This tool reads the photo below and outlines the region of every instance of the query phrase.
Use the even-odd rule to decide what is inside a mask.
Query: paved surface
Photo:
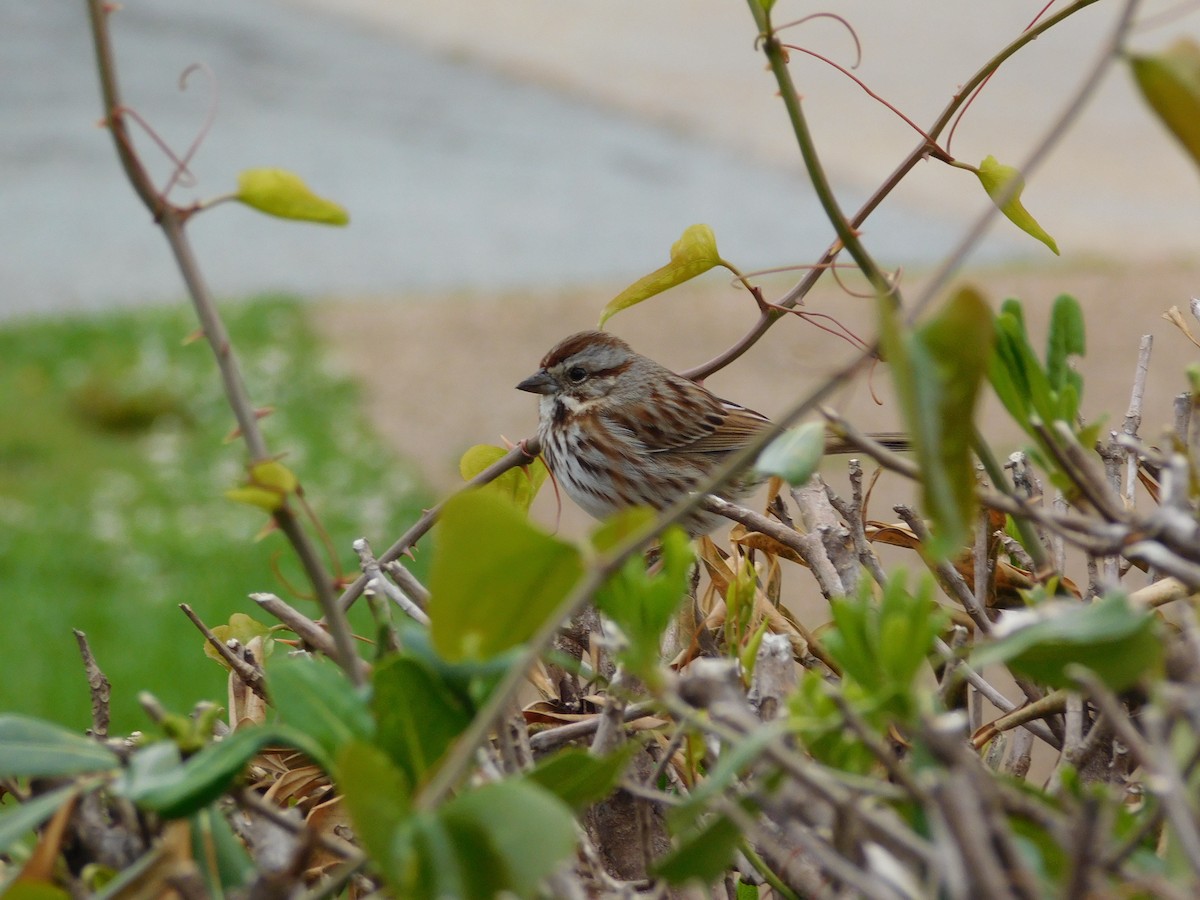
[[[204,270],[219,296],[279,288],[315,295],[350,295],[594,282],[632,278],[660,264],[685,225],[702,220],[714,226],[724,255],[747,268],[809,261],[831,236],[796,165],[751,155],[689,127],[664,127],[632,110],[474,62],[470,53],[447,54],[366,18],[336,17],[321,9],[255,0],[128,0],[113,22],[125,98],[176,148],[185,148],[204,119],[211,89],[200,74],[180,93],[178,76],[189,63],[204,62],[215,75],[219,99],[215,123],[194,160],[197,188],[173,194],[179,201],[227,192],[242,168],[274,164],[297,171],[318,191],[349,207],[351,228],[333,229],[271,220],[230,203],[197,218],[191,228]],[[156,301],[180,296],[181,284],[161,238],[123,180],[106,133],[95,127],[100,111],[91,47],[82,3],[0,3],[0,315]],[[888,207],[872,221],[872,247],[888,265],[934,261],[956,234],[954,217],[901,204]],[[995,259],[1031,252],[1024,239],[1006,236],[986,251]],[[147,140],[140,141],[162,183],[169,169]]]
[[[291,0],[318,8],[332,8],[435,47],[556,88],[718,142],[743,157],[794,167],[797,151],[772,80],[753,46],[753,26],[744,0],[605,0],[596,3],[553,0],[441,0],[437,3],[398,3],[393,0]],[[1200,182],[1195,164],[1188,160],[1142,102],[1125,63],[1111,66],[1093,99],[1031,181],[1026,204],[1058,240],[1065,257],[1136,261],[1197,257],[1200,238]],[[784,39],[852,67],[856,53],[846,26],[852,27],[863,50],[855,75],[916,122],[928,127],[964,81],[1013,39],[1044,9],[1049,16],[1070,5],[1032,0],[925,0],[919,3],[842,0],[829,4],[781,2],[773,10],[777,25],[823,10],[838,14],[848,26],[820,17],[782,29]],[[946,146],[955,156],[975,165],[988,154],[1018,166],[1059,115],[1104,45],[1125,2],[1102,0],[1076,13],[1011,56],[978,97]],[[847,197],[862,197],[882,181],[914,144],[913,130],[834,68],[794,51],[790,65],[824,163]],[[908,177],[887,202],[967,222],[986,202],[971,174],[930,162]],[[1136,52],[1157,52],[1181,36],[1200,41],[1200,7],[1180,0],[1140,0],[1126,46]]]

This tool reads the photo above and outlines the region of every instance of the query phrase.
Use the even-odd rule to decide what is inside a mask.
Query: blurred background
[[[272,220],[232,203],[197,217],[188,229],[213,292],[239,304],[254,399],[284,410],[267,431],[334,519],[325,523],[340,551],[363,529],[383,548],[421,505],[453,486],[465,447],[533,433],[535,401],[511,389],[560,336],[594,324],[602,304],[633,279],[659,266],[686,225],[710,223],[723,255],[745,271],[811,263],[834,236],[814,199],[744,4],[712,0],[607,0],[602,5],[543,0],[451,0],[437,4],[312,0],[128,0],[111,21],[125,101],[178,153],[202,136],[176,203],[233,191],[239,170],[262,165],[290,169],[350,211],[351,227],[338,230]],[[272,571],[273,538],[253,543],[262,519],[220,498],[240,475],[241,448],[219,444],[230,426],[203,346],[180,347],[193,327],[170,252],[125,181],[105,132],[83,4],[0,5],[0,325],[7,333],[0,388],[0,659],[21,653],[20,673],[0,680],[0,709],[19,708],[84,724],[88,700],[68,629],[85,626],[116,685],[126,728],[139,722],[131,699],[146,670],[179,675],[153,687],[178,706],[219,693],[220,670],[185,675],[178,641],[200,650],[175,604],[189,601],[213,625],[246,606],[247,591],[285,589]],[[963,273],[993,301],[1021,296],[1036,330],[1057,293],[1074,292],[1089,315],[1088,390],[1114,421],[1123,414],[1141,333],[1157,335],[1143,433],[1162,427],[1194,351],[1158,314],[1200,293],[1200,182],[1196,168],[1139,99],[1127,66],[1120,63],[1026,190],[1023,202],[1063,251],[1060,257],[1000,219]],[[775,21],[830,10],[852,24],[863,49],[857,76],[920,125],[930,124],[960,84],[1034,19],[1043,4],[945,1],[916,5],[849,0],[824,7],[778,4]],[[988,155],[1019,166],[1065,105],[1098,53],[1121,4],[1101,0],[1019,52],[989,83],[955,133],[950,153],[975,165]],[[791,67],[842,208],[852,212],[919,140],[909,126],[833,68],[796,52]],[[863,229],[867,246],[911,293],[989,203],[972,174],[928,161],[907,177]],[[713,274],[615,318],[609,327],[673,368],[686,368],[717,354],[755,319],[750,299]],[[781,323],[756,351],[710,381],[716,391],[773,414],[850,352],[828,335],[798,321]],[[1165,0],[1142,4],[1131,45],[1148,53],[1200,31],[1198,4]],[[788,29],[787,38],[851,66],[855,42],[843,25],[824,17]],[[896,424],[884,378],[876,377],[879,407],[865,386],[849,386],[837,402],[873,430]],[[869,335],[870,306],[829,284],[809,304]],[[143,131],[135,139],[160,185],[172,167]],[[783,293],[795,276],[768,277],[768,295]],[[536,511],[548,523],[559,517],[551,502]],[[564,533],[585,526],[564,510]]]

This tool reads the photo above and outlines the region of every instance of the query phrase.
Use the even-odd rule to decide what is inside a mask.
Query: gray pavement
[[[259,0],[127,0],[113,24],[124,97],[176,148],[185,148],[206,116],[211,85],[199,74],[180,92],[178,76],[191,62],[203,62],[216,77],[217,117],[194,160],[197,186],[172,195],[180,201],[228,192],[241,169],[268,164],[291,169],[351,212],[350,228],[337,229],[273,220],[231,203],[200,216],[189,226],[213,291],[223,297],[279,289],[310,295],[353,295],[629,280],[663,263],[669,247],[688,223],[713,225],[723,254],[748,269],[810,260],[832,236],[801,172],[745,159],[717,145],[412,44],[393,32],[311,10]],[[83,3],[9,1],[0,10],[0,316],[174,300],[183,290],[164,243],[123,179],[107,134],[95,126],[101,109]],[[872,219],[872,246],[886,266],[936,261],[959,232],[951,219],[891,206]],[[1000,235],[986,251],[993,259],[1031,252],[1022,239]],[[148,140],[139,141],[161,184],[170,169]]]

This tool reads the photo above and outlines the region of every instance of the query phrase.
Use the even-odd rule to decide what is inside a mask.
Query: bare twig
[[[586,719],[566,724],[535,733],[530,738],[531,747],[535,753],[544,753],[577,739],[592,735],[600,725],[600,716],[593,716]],[[653,713],[656,705],[652,700],[627,705],[622,712],[622,717],[625,722],[635,721]]]
[[[84,632],[77,629],[73,630],[83,663],[91,697],[92,735],[102,740],[108,736],[110,717],[111,684],[99,666],[93,655]]]
[[[812,534],[802,534],[760,514],[712,495],[703,499],[702,507],[744,525],[752,530],[761,532],[793,550],[803,559],[813,573],[826,599],[845,595],[845,591],[838,573],[819,538]]]
[[[1141,337],[1130,402],[1125,416],[1122,431],[1131,438],[1136,438],[1142,419],[1142,406],[1153,340],[1153,335],[1147,334]],[[1133,509],[1137,480],[1138,458],[1136,451],[1127,447],[1123,497],[1127,509]]]
[[[540,445],[535,436],[521,441],[504,456],[471,479],[451,496],[489,483],[511,469],[530,463],[540,453]],[[442,502],[429,509],[379,557],[379,563],[386,564],[397,559],[406,553],[433,528],[446,501]],[[365,589],[368,579],[366,575],[361,575],[345,589],[336,602],[341,609],[347,609]]]
[[[1078,666],[1070,666],[1067,672],[1083,689],[1104,715],[1113,731],[1147,773],[1146,787],[1157,795],[1164,805],[1167,817],[1173,826],[1175,839],[1195,874],[1200,876],[1200,829],[1196,813],[1189,805],[1188,799],[1191,795],[1170,755],[1170,750],[1159,742],[1151,742],[1138,731],[1116,697],[1093,672]],[[1143,723],[1154,713],[1153,707],[1147,707],[1142,714]]]
[[[924,559],[951,595],[960,603],[982,633],[989,634],[993,626],[986,610],[977,600],[974,592],[960,572],[946,560],[932,560]],[[910,528],[923,545],[929,542],[929,532],[924,522],[913,509],[905,505],[899,505],[893,508],[899,516]]]
[[[329,634],[315,622],[292,607],[273,593],[254,593],[249,595],[250,599],[276,618],[299,636],[304,643],[321,653],[329,656],[335,649],[332,639]]]
[[[368,579],[367,585],[381,592],[412,618],[426,627],[430,626],[430,619],[423,609],[398,586],[385,577],[365,538],[359,538],[353,542],[353,548],[358,556],[365,575]],[[397,567],[402,571],[406,571],[401,567]],[[424,595],[429,596],[427,590]]]
[[[250,689],[261,698],[267,699],[262,670],[248,662],[213,633],[203,622],[188,604],[180,604],[179,607],[192,623],[204,636],[208,642]]]

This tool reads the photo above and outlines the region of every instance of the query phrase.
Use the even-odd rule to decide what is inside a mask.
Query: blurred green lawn
[[[180,307],[72,319],[19,322],[0,329],[0,710],[42,715],[81,730],[89,723],[89,693],[71,629],[86,631],[99,664],[112,682],[113,732],[148,727],[137,703],[137,692],[148,689],[174,711],[186,711],[200,698],[225,703],[225,672],[202,652],[203,639],[177,608],[186,601],[210,625],[223,624],[234,611],[267,621],[245,595],[270,590],[317,616],[315,605],[291,595],[272,567],[299,589],[304,582],[280,534],[254,540],[268,519],[262,511],[226,500],[222,493],[243,478],[246,455],[241,441],[226,442],[234,425],[210,350],[204,340],[186,341],[197,328],[190,308]],[[353,538],[365,535],[380,552],[430,500],[408,467],[393,455],[364,419],[355,385],[329,368],[301,304],[288,298],[262,298],[223,307],[254,403],[276,410],[262,422],[269,445],[297,475],[337,548],[344,571],[354,574]],[[355,611],[356,632],[372,634],[364,609]]]

